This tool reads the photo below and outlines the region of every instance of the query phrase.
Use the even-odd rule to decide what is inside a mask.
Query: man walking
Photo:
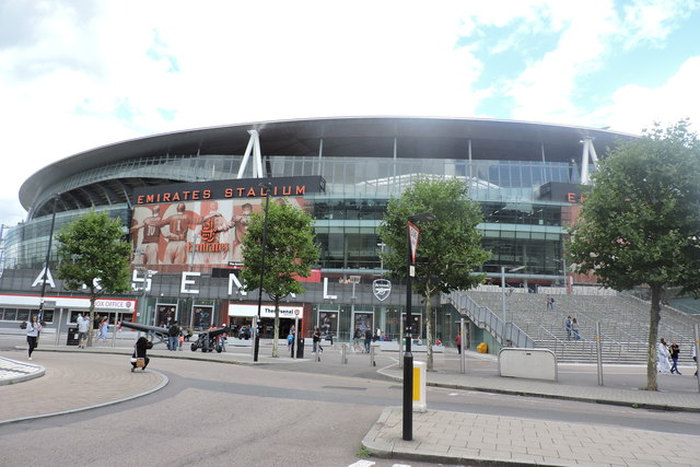
[[[568,316],[565,323],[565,327],[567,336],[567,340],[569,340],[571,339],[572,331],[572,320],[570,316]]]
[[[178,339],[180,332],[180,328],[177,323],[177,321],[173,321],[168,331],[168,346],[169,350],[173,351],[177,351],[179,343]]]
[[[672,366],[670,371],[673,375],[674,372],[681,376],[681,374],[677,367],[680,350],[680,348],[676,341],[673,341],[669,349],[672,362]]]
[[[85,349],[85,342],[89,330],[89,326],[90,322],[89,318],[83,317],[82,314],[78,314],[76,321],[78,327],[79,337],[78,344],[78,348]]]

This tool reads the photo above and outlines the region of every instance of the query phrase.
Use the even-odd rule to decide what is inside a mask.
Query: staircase
[[[555,301],[553,310],[547,310],[545,300],[546,294],[521,293],[517,288],[506,299],[507,318],[532,338],[537,348],[547,348],[555,353],[559,362],[581,362],[591,363],[597,361],[595,324],[600,321],[601,330],[602,358],[604,363],[624,363],[645,364],[647,360],[650,304],[630,296],[618,295],[552,295]],[[675,341],[680,345],[681,351],[679,363],[686,364],[694,363],[691,358],[691,346],[694,340],[694,325],[700,323],[700,316],[687,314],[669,307],[662,307],[658,336],[665,338],[668,343]],[[502,316],[502,296],[500,292],[466,291],[467,295],[480,305],[490,308],[497,315]],[[567,316],[576,317],[579,324],[581,340],[567,339],[565,324]]]

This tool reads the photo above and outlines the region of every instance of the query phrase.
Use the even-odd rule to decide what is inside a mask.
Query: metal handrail
[[[453,291],[448,294],[443,294],[443,297],[447,297],[447,301],[453,304],[460,314],[464,314],[470,319],[479,327],[488,330],[502,345],[510,345],[523,348],[534,348],[534,340],[514,323],[504,323],[502,319],[486,306],[479,305],[470,297],[463,292],[459,291]]]

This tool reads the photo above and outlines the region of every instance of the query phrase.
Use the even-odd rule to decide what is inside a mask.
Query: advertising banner
[[[176,273],[191,269],[192,266],[203,266],[209,268],[228,268],[230,263],[243,263],[242,242],[248,227],[252,212],[263,213],[265,198],[253,198],[165,203],[135,207],[133,211],[130,233],[133,250],[132,264],[136,266],[145,266],[154,271],[170,273]],[[304,197],[281,197],[269,199],[271,203],[283,203],[292,205],[300,209],[305,209]]]

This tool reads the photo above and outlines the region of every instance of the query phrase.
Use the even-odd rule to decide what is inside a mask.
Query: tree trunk
[[[90,318],[88,330],[87,343],[87,347],[91,347],[93,343],[93,334],[94,312],[96,298],[93,293],[90,298],[90,303],[89,314]]]
[[[650,323],[648,346],[647,373],[647,385],[646,389],[650,391],[658,391],[657,380],[657,360],[656,349],[658,338],[658,330],[660,319],[660,304],[662,292],[662,287],[659,285],[651,285],[651,292]]]
[[[275,302],[275,313],[273,331],[273,341],[272,358],[279,358],[279,348],[278,344],[279,332],[279,326],[280,322],[279,313],[279,302],[277,299]]]
[[[432,315],[431,296],[426,292],[425,298],[426,304],[426,325],[427,363],[426,367],[427,371],[434,371],[433,362],[433,351],[432,346],[433,342],[432,323]]]

